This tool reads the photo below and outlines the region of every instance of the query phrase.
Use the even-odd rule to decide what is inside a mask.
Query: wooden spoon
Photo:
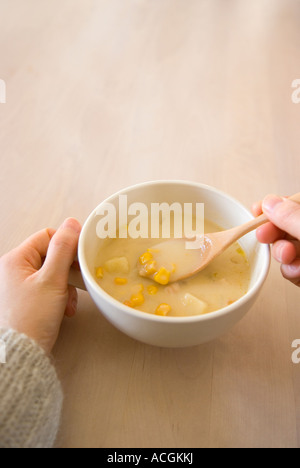
[[[165,284],[174,282],[185,279],[203,270],[213,260],[231,245],[243,236],[265,223],[269,221],[264,213],[256,218],[249,221],[242,225],[228,230],[206,234],[201,239],[201,245],[199,249],[186,249],[187,238],[171,239],[156,245],[149,249],[153,259],[156,263],[156,271],[163,267],[171,273],[169,278],[160,284]],[[138,269],[141,276],[145,276],[154,279],[155,273],[147,274],[146,270],[144,265],[139,264]],[[300,203],[300,192],[289,198]]]
[[[81,271],[71,267],[69,273],[68,284],[77,288],[78,289],[85,290],[86,292],[86,287],[83,280],[81,273]]]

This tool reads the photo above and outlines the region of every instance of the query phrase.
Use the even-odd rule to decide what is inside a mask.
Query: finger
[[[263,201],[262,205],[264,213],[268,216],[269,220],[279,228],[286,232],[300,241],[300,204],[297,203],[289,199],[285,199],[278,197],[274,195],[268,195]]]
[[[77,249],[79,235],[81,227],[78,221],[73,218],[67,218],[59,228],[52,238],[50,242],[46,258],[44,263],[40,271],[48,280],[60,285],[62,284],[67,285],[69,271],[75,257]]]
[[[42,259],[46,256],[49,245],[51,239],[55,233],[55,230],[50,228],[46,228],[32,235],[17,247],[16,251],[18,252],[18,258],[23,261],[25,258],[25,262],[28,262],[34,269],[38,270],[42,265]]]
[[[299,286],[300,284],[300,259],[298,258],[292,263],[288,265],[281,265],[281,270],[283,277],[289,280],[295,284]]]
[[[270,244],[275,242],[276,241],[285,237],[285,233],[274,225],[275,224],[269,223],[267,223],[257,228],[256,233],[257,238],[259,242],[263,243],[267,243]]]
[[[69,293],[68,299],[65,311],[65,315],[68,317],[72,317],[76,314],[78,301],[78,295],[77,291],[75,287],[69,285],[68,287]]]
[[[262,204],[262,200],[259,201],[256,202],[255,201],[251,207],[251,210],[254,216],[256,217],[262,214],[263,213]],[[288,198],[287,196],[286,198]]]
[[[300,257],[300,243],[296,241],[279,240],[273,245],[272,250],[273,257],[279,262],[285,264],[291,264],[295,259]]]

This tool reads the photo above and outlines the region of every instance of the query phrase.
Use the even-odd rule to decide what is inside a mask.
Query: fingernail
[[[264,211],[267,213],[272,213],[277,205],[283,202],[284,201],[283,198],[279,197],[275,195],[269,195],[265,197],[262,203],[263,212]]]
[[[289,265],[285,265],[285,268],[289,271],[291,275],[295,274],[299,274],[300,273],[300,269],[299,265],[295,265],[291,264]]]

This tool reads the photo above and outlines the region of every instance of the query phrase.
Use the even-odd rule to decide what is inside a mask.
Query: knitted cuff
[[[32,339],[13,330],[0,330],[0,343],[2,350],[2,362],[6,353],[6,363],[0,363],[0,448],[49,448],[53,446],[56,437],[59,424],[63,398],[61,386],[59,382],[54,368],[44,351]]]

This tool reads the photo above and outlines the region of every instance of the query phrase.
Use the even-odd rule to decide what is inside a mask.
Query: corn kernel
[[[152,260],[153,258],[151,253],[149,252],[145,252],[144,254],[140,256],[139,260],[141,264],[144,264]]]
[[[126,300],[122,303],[125,305],[129,307],[133,307],[133,305],[131,301]]]
[[[151,295],[153,295],[157,293],[158,292],[158,288],[157,287],[153,285],[149,285],[147,288],[148,293]]]
[[[166,316],[171,310],[171,306],[169,304],[163,303],[157,307],[155,314],[157,315],[164,316]]]
[[[127,284],[128,281],[127,278],[123,278],[117,277],[114,279],[115,284],[119,285],[123,285]]]
[[[131,300],[130,300],[134,307],[141,305],[144,303],[144,295],[140,292],[137,294],[135,294],[131,296]]]
[[[144,265],[144,269],[147,274],[149,275],[153,274],[157,272],[157,265],[155,261],[149,261]]]
[[[103,278],[103,268],[101,267],[97,267],[96,270],[96,277],[99,278]]]
[[[170,272],[163,267],[161,267],[159,271],[154,275],[154,280],[158,283],[164,285],[168,284],[169,282],[170,276]]]

